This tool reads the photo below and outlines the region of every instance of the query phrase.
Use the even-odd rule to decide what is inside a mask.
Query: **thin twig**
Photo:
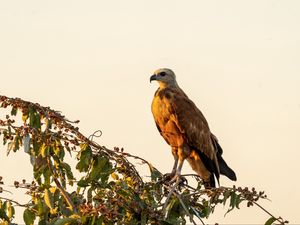
[[[0,197],[0,199],[1,199],[12,202],[13,203],[17,205],[17,206],[24,207],[28,207],[31,205],[29,203],[25,204],[22,204],[18,202],[4,197]]]
[[[270,216],[276,219],[276,221],[277,221],[281,224],[285,224],[285,223],[281,221],[276,217],[273,215],[259,204],[257,202],[253,201],[250,201],[257,206],[266,213]]]
[[[2,189],[1,192],[6,192],[10,194],[14,194],[10,191],[9,191]],[[12,187],[14,187],[13,185]]]

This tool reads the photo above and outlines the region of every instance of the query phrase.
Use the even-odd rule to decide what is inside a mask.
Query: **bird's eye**
[[[160,76],[165,76],[166,74],[166,72],[162,72],[161,71]]]

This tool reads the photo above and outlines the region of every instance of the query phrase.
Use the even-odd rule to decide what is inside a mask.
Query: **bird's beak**
[[[156,80],[157,80],[157,78],[155,74],[150,77],[150,84],[151,82],[151,81]]]

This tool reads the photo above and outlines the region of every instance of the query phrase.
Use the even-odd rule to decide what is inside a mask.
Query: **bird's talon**
[[[172,173],[166,173],[168,174],[164,174],[162,177],[160,181],[163,183],[168,183],[174,178],[174,174]]]
[[[175,183],[180,186],[181,186],[187,183],[187,179],[186,178],[182,176],[177,174],[178,175],[173,176],[173,178],[167,183],[171,185],[171,184]]]

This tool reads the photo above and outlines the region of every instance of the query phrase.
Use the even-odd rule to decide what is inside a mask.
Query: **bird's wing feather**
[[[210,159],[214,161],[215,159],[215,152],[213,144],[211,138],[211,133],[207,122],[205,118],[201,112],[196,106],[186,95],[180,88],[172,90],[172,96],[173,97],[169,98],[170,102],[170,106],[172,107],[173,117],[174,121],[181,132],[185,137],[189,145],[196,148],[202,152]]]

